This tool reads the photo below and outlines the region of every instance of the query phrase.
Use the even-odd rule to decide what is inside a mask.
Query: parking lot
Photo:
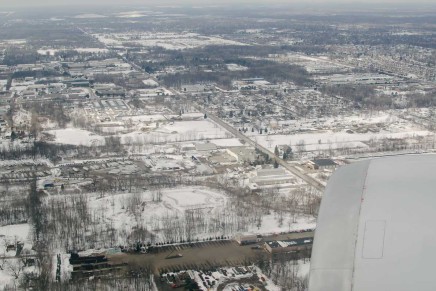
[[[142,264],[152,264],[154,268],[155,272],[159,273],[163,271],[171,271],[193,269],[208,269],[220,266],[236,266],[249,264],[255,260],[256,256],[266,256],[266,253],[261,249],[252,249],[251,246],[240,246],[235,242],[227,240],[219,241],[203,242],[174,246],[170,246],[159,248],[158,252],[149,254],[127,254],[125,253],[108,256],[109,260],[118,263],[124,262],[124,263],[141,265]],[[176,256],[179,254],[183,255],[180,257]]]

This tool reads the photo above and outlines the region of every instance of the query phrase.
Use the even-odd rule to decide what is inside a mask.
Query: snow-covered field
[[[162,191],[162,202],[153,202],[153,192],[148,191],[140,194],[142,205],[142,213],[143,222],[148,223],[151,229],[159,219],[168,215],[183,214],[185,210],[207,208],[210,212],[215,211],[219,211],[226,206],[227,196],[222,192],[211,189],[195,187],[185,187],[187,188],[167,189]],[[133,221],[134,217],[128,213],[126,202],[131,194],[119,194],[121,195],[111,196],[99,199],[91,200],[91,205],[94,210],[101,209],[105,209],[108,216],[106,218],[121,229],[134,225]],[[305,216],[297,217],[295,223],[292,222],[292,218],[288,217],[284,222],[282,226],[279,226],[277,217],[273,214],[267,215],[262,218],[260,227],[250,226],[246,234],[254,233],[267,234],[286,232],[303,229],[313,229],[316,224],[314,217]]]
[[[0,257],[4,256],[9,257],[13,257],[17,254],[15,250],[6,251],[6,245],[14,245],[18,242],[24,243],[23,253],[25,249],[26,250],[30,250],[32,246],[31,242],[30,233],[30,224],[20,224],[16,225],[11,225],[0,227]],[[20,262],[16,259],[8,259],[4,260],[0,258],[0,288],[7,286],[14,286],[18,284],[18,280],[14,280],[14,272],[18,271]],[[24,271],[30,271],[25,269]]]
[[[280,224],[280,218],[276,213],[264,214],[256,220],[249,215],[237,216],[236,211],[239,209],[233,209],[231,199],[224,191],[200,186],[184,186],[184,187],[155,190],[146,190],[136,193],[116,193],[103,196],[99,193],[88,193],[80,199],[86,199],[86,212],[92,219],[92,224],[87,232],[104,232],[109,228],[115,230],[115,236],[110,241],[100,241],[98,237],[88,238],[95,241],[94,247],[109,247],[117,245],[123,245],[131,243],[135,229],[144,229],[155,236],[155,242],[172,241],[176,242],[187,237],[202,239],[212,236],[219,236],[223,235],[231,237],[238,233],[245,233],[272,234],[304,229],[311,229],[315,227],[315,219],[311,216],[296,216],[295,220],[289,215],[284,215]],[[62,202],[68,200],[65,195],[51,195],[51,199]],[[188,223],[191,213],[196,215],[192,221],[192,225]],[[241,231],[240,223],[246,224]],[[220,227],[215,227],[219,221]]]
[[[414,138],[433,135],[433,133],[421,129],[409,122],[395,116],[395,112],[375,112],[377,113],[345,116],[339,116],[334,118],[318,119],[280,121],[270,122],[271,129],[278,126],[284,126],[292,133],[288,134],[281,134],[272,129],[266,134],[260,134],[257,132],[246,132],[251,138],[270,150],[274,150],[276,145],[291,145],[294,151],[298,151],[297,146],[298,143],[304,143],[304,151],[311,151],[346,148],[368,148],[367,141],[374,140],[379,140],[387,138],[400,139]]]
[[[229,71],[243,71],[248,70],[248,67],[243,66],[236,64],[227,64],[226,66]]]
[[[126,117],[125,121],[134,123],[131,133],[120,134],[122,144],[141,143],[145,144],[152,143],[157,143],[193,141],[230,138],[231,134],[213,122],[207,119],[174,121],[167,121],[164,115],[156,114],[158,115],[149,115]],[[54,137],[54,142],[62,144],[81,145],[89,146],[94,145],[104,145],[105,141],[104,137],[86,130],[71,127],[66,129],[48,130],[46,132]],[[109,133],[115,133],[126,130],[124,126],[117,124],[110,124],[110,127],[101,127],[102,131]],[[235,145],[241,145],[236,140],[228,139]],[[200,115],[193,113],[191,118],[196,118]]]
[[[209,45],[245,45],[245,44],[235,41],[222,38],[218,36],[204,36],[194,33],[187,33],[183,34],[175,33],[154,33],[140,32],[142,33],[118,34],[98,34],[94,35],[101,42],[107,45],[114,45],[119,46],[128,41],[133,41],[138,44],[145,47],[152,47],[159,46],[169,50],[187,49]]]
[[[207,139],[214,139],[231,137],[231,134],[214,123],[208,120],[198,120],[194,121],[180,121],[170,122],[163,124],[149,132],[136,131],[128,134],[122,135],[122,139],[123,143],[128,143],[128,138],[134,141],[142,141],[145,143],[161,143],[170,142],[191,141]]]
[[[133,196],[137,195],[143,206],[144,218],[158,216],[167,214],[170,210],[171,213],[181,213],[187,209],[191,209],[194,207],[206,207],[213,208],[221,206],[223,207],[227,198],[224,193],[210,189],[198,187],[183,187],[185,188],[169,189],[162,190],[161,202],[153,201],[153,191],[147,191],[137,194],[120,194],[112,196],[106,196],[102,198],[96,197],[91,198],[90,204],[93,209],[98,209],[105,208],[109,205],[112,205],[107,210],[112,214],[108,218],[117,224],[122,225],[125,221],[129,220],[129,214],[125,206],[129,196]]]
[[[420,130],[422,131],[409,131],[392,133],[388,132],[370,133],[348,133],[344,131],[339,132],[327,131],[322,131],[310,133],[306,133],[287,135],[259,135],[253,138],[261,145],[273,151],[276,145],[291,145],[295,149],[296,144],[299,143],[304,142],[306,152],[307,151],[312,151],[329,149],[350,148],[364,148],[368,146],[363,143],[369,141],[372,139],[397,138],[412,138],[432,135],[432,132]]]
[[[98,145],[104,144],[104,139],[102,136],[96,135],[88,131],[75,128],[68,128],[64,129],[52,130],[46,132],[54,136],[54,142],[64,144],[79,145],[90,146],[95,143]]]
[[[214,139],[210,140],[210,142],[215,144],[220,147],[231,147],[244,146],[238,138],[225,138],[223,139]]]
[[[80,53],[104,53],[109,51],[107,49],[99,48],[73,48],[72,50],[76,51]],[[48,55],[47,54],[52,56],[56,55],[54,54],[61,51],[65,51],[68,49],[58,49],[45,48],[37,50],[38,54],[44,55]]]
[[[116,230],[130,232],[133,226],[140,224],[145,226],[152,231],[158,231],[163,227],[162,222],[165,217],[183,215],[186,210],[207,208],[211,211],[219,210],[225,206],[227,198],[224,192],[201,187],[182,187],[174,189],[165,189],[160,193],[153,191],[145,191],[141,193],[112,195],[101,198],[98,196],[90,196],[89,204],[92,213],[97,213],[102,215],[102,223],[112,225]]]
[[[15,256],[15,251],[6,252],[6,244],[12,244],[16,242],[24,242],[25,244],[24,248],[31,249],[30,230],[30,224],[19,224],[17,225],[12,225],[4,226],[0,227],[0,256],[6,255],[7,256]]]

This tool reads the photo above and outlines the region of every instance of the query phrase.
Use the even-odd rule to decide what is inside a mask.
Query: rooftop
[[[331,159],[314,159],[313,162],[314,163],[319,166],[333,166],[338,165]]]

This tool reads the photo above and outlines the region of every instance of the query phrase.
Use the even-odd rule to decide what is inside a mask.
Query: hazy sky
[[[251,4],[253,3],[266,5],[271,4],[322,4],[323,6],[327,4],[337,4],[342,3],[347,5],[358,4],[361,6],[365,4],[373,5],[376,4],[382,4],[399,5],[409,4],[413,6],[419,3],[426,4],[434,4],[436,0],[355,0],[0,0],[0,11],[2,7],[23,6],[63,6],[67,5],[71,6],[90,5],[117,5],[122,6],[138,4],[158,6],[159,5],[220,5],[225,4],[229,5],[234,4]]]

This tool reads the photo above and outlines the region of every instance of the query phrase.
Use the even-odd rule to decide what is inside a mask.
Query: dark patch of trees
[[[70,119],[65,112],[64,108],[65,102],[47,101],[42,102],[34,102],[25,104],[24,107],[25,109],[36,113],[40,116],[44,116],[58,123],[61,128],[64,128],[69,121],[70,123]]]
[[[37,78],[56,77],[62,76],[62,74],[57,71],[53,70],[38,70],[36,71],[17,71],[13,73],[11,77],[12,79],[16,79],[30,77]]]
[[[72,145],[53,144],[40,141],[35,141],[35,142],[28,144],[25,146],[21,144],[16,146],[13,145],[0,147],[0,160],[14,160],[30,158],[34,159],[37,158],[46,158],[54,162],[58,160],[60,155],[67,154],[69,151],[77,149],[77,147]]]
[[[376,93],[373,87],[366,85],[361,85],[346,84],[342,85],[323,86],[319,89],[323,93],[332,96],[340,96],[345,98],[353,102],[356,106],[361,107],[381,106],[384,105],[392,104],[392,100],[389,98],[388,100],[380,99],[376,98]]]
[[[44,214],[42,208],[42,198],[43,192],[37,190],[37,180],[35,176],[30,185],[30,189],[28,199],[28,212],[32,223],[34,235],[35,237],[35,241],[40,241],[41,237],[41,233],[42,233],[45,222]]]
[[[4,54],[4,58],[2,62],[5,65],[12,66],[20,64],[31,64],[35,63],[40,59],[40,55],[38,54],[36,50],[30,49],[28,48],[10,47],[5,50]]]
[[[251,66],[245,71],[222,71],[206,72],[200,69],[194,70],[187,72],[172,74],[162,77],[163,83],[167,86],[178,87],[182,84],[211,83],[215,83],[226,88],[231,88],[232,81],[246,78],[257,77],[262,77],[271,82],[275,83],[287,81],[291,81],[298,85],[310,84],[311,82],[309,75],[305,69],[299,66],[286,64],[282,64],[269,61],[250,60],[245,62]]]
[[[431,107],[436,105],[436,90],[432,90],[434,91],[429,92],[426,94],[419,94],[419,93],[407,95],[408,101],[410,107]]]

